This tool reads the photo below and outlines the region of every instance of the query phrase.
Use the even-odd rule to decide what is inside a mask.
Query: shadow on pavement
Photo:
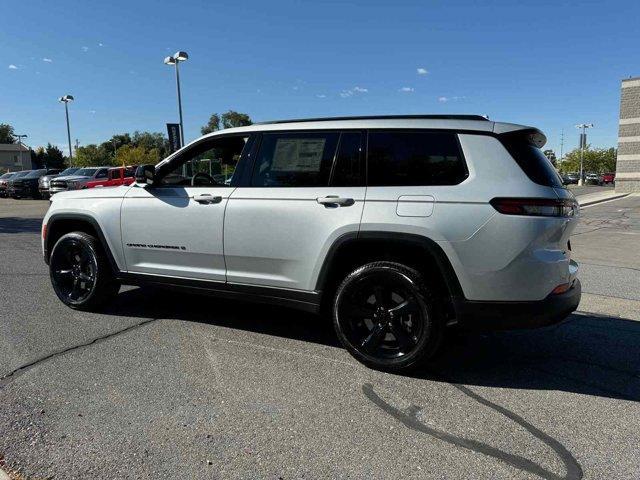
[[[34,218],[12,217],[0,218],[0,234],[15,234],[36,233],[40,232],[42,225],[42,218]]]
[[[491,333],[487,334],[455,333],[449,339],[443,354],[427,370],[415,373],[415,377],[457,384],[520,389],[557,390],[597,396],[640,401],[640,322],[611,317],[582,314],[575,314],[562,324],[541,329]],[[122,292],[105,313],[146,318],[166,318],[203,323],[326,345],[339,346],[330,321],[311,314],[274,306],[252,304],[153,288],[136,288]]]

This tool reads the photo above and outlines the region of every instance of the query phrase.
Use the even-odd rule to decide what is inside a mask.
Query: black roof
[[[444,120],[463,120],[490,121],[485,117],[480,115],[464,114],[428,114],[424,115],[386,115],[364,116],[323,117],[314,118],[278,120],[259,122],[255,125],[308,122],[330,121],[351,120],[376,120],[399,119],[421,119]]]

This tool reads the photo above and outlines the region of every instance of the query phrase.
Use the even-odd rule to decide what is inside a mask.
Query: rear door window
[[[254,166],[251,181],[251,187],[311,187],[328,186],[331,169],[338,141],[338,132],[284,132],[282,133],[266,133],[262,135],[262,139]]]
[[[455,132],[414,131],[389,130],[387,131],[370,131],[368,138],[368,186],[407,186],[454,185],[462,182],[469,175]]]
[[[559,188],[565,188],[560,176],[548,158],[543,153],[541,149],[530,143],[529,133],[517,132],[515,133],[505,134],[500,136],[500,140],[519,166],[532,181],[540,185]]]
[[[341,134],[331,180],[331,186],[347,187],[364,186],[364,171],[362,158],[363,148],[363,134],[358,131],[346,131]]]

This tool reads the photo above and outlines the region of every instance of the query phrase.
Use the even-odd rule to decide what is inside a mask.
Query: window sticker
[[[296,139],[279,138],[276,143],[273,159],[270,171],[319,172],[326,140],[325,138],[294,138]]]

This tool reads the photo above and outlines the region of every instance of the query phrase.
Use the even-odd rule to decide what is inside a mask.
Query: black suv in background
[[[10,179],[16,175],[16,172],[7,172],[7,173],[0,175],[0,197],[7,197],[6,192],[9,179]]]
[[[9,197],[9,189],[11,182],[22,177],[26,176],[31,170],[20,171],[16,172],[8,173],[2,176],[0,180],[0,197]]]
[[[19,177],[17,175],[9,180],[7,194],[13,198],[41,198],[38,186],[39,179],[45,175],[55,174],[60,172],[59,168],[50,170],[42,169],[28,171],[26,174]]]

